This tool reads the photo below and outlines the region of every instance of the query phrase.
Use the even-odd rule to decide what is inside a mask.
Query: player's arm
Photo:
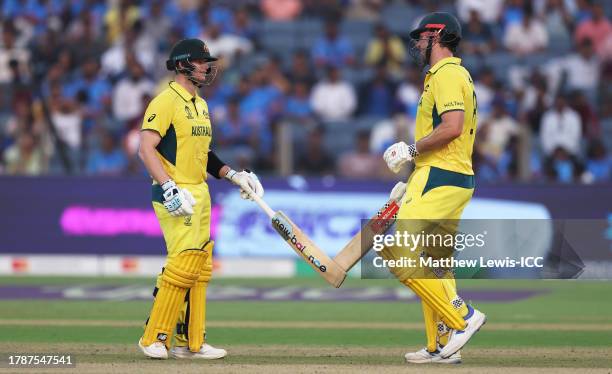
[[[144,129],[140,134],[140,144],[138,154],[149,173],[153,178],[163,189],[164,206],[172,216],[187,216],[193,214],[193,206],[196,205],[196,200],[188,190],[183,188],[178,187],[165,170],[157,154],[157,146],[161,140],[161,136],[157,131],[149,129]]]
[[[148,172],[159,185],[163,185],[167,181],[171,179],[163,167],[161,162],[157,154],[158,153],[156,148],[161,141],[161,137],[159,133],[153,130],[144,130],[140,132],[140,144],[138,154]]]
[[[250,192],[257,194],[260,198],[264,196],[264,190],[256,174],[247,169],[239,172],[235,171],[228,165],[221,161],[217,155],[211,150],[208,153],[207,172],[217,178],[224,178],[241,188],[241,197],[244,199],[252,199],[250,196]]]
[[[415,146],[417,154],[425,153],[431,151],[445,147],[447,145],[462,134],[463,130],[464,116],[464,111],[459,109],[448,111],[441,115],[442,122],[429,134],[416,142]]]
[[[463,126],[465,106],[463,94],[464,88],[459,77],[450,69],[442,69],[437,72],[433,82],[433,93],[435,105],[439,108],[445,108],[440,116],[441,122],[435,126],[431,133],[419,140],[417,143],[408,145],[403,142],[395,143],[386,150],[383,157],[388,166],[393,172],[398,173],[404,164],[411,161],[420,154],[436,150],[444,147],[462,134],[463,130]]]

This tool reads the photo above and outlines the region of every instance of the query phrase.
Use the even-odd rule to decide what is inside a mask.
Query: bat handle
[[[276,213],[264,200],[251,190],[246,192],[249,194],[249,195],[269,217],[270,218],[272,218]]]

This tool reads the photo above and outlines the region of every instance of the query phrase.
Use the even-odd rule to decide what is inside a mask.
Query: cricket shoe
[[[449,358],[463,347],[471,338],[486,322],[486,315],[468,304],[467,306],[468,312],[464,319],[466,322],[466,326],[464,330],[451,330],[447,343],[441,351],[439,355],[443,358]]]
[[[223,349],[216,348],[210,345],[205,343],[198,352],[194,352],[190,351],[188,347],[176,346],[171,349],[170,353],[174,358],[179,359],[206,359],[210,360],[223,358],[227,355],[227,351]]]
[[[168,351],[164,343],[157,341],[152,344],[148,346],[144,346],[142,343],[142,339],[139,339],[138,345],[142,352],[148,357],[156,359],[168,359]]]
[[[425,348],[424,348],[416,352],[410,352],[405,355],[405,359],[407,363],[418,364],[432,363],[449,364],[458,364],[462,363],[460,350],[454,354],[447,358],[442,358],[440,355],[440,351],[438,348],[435,352],[430,352]]]

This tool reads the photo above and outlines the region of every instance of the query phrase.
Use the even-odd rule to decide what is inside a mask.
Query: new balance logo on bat
[[[272,218],[272,224],[276,231],[288,242],[296,249],[302,253],[307,260],[315,266],[318,270],[322,272],[326,272],[327,267],[320,262],[317,258],[310,254],[306,250],[307,246],[300,242],[294,233],[292,225],[288,222],[281,216],[277,214]]]

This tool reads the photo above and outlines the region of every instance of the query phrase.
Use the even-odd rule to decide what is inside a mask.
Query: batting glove
[[[412,161],[419,154],[417,150],[415,144],[408,145],[403,142],[399,142],[392,145],[384,152],[383,157],[389,169],[395,173],[398,173],[403,165],[407,162]]]
[[[400,181],[395,185],[391,191],[390,195],[390,199],[397,201],[400,201],[403,197],[406,191],[406,183]]]
[[[193,214],[193,208],[196,204],[196,201],[192,194],[186,189],[178,187],[173,180],[169,180],[164,183],[161,186],[163,190],[164,206],[172,216],[176,217],[183,216],[189,216]]]
[[[263,187],[258,178],[254,173],[247,169],[240,172],[230,169],[230,171],[226,174],[225,178],[234,184],[240,187],[240,194],[241,198],[245,199],[252,200],[251,193],[253,193],[260,197],[263,197],[264,193]]]

